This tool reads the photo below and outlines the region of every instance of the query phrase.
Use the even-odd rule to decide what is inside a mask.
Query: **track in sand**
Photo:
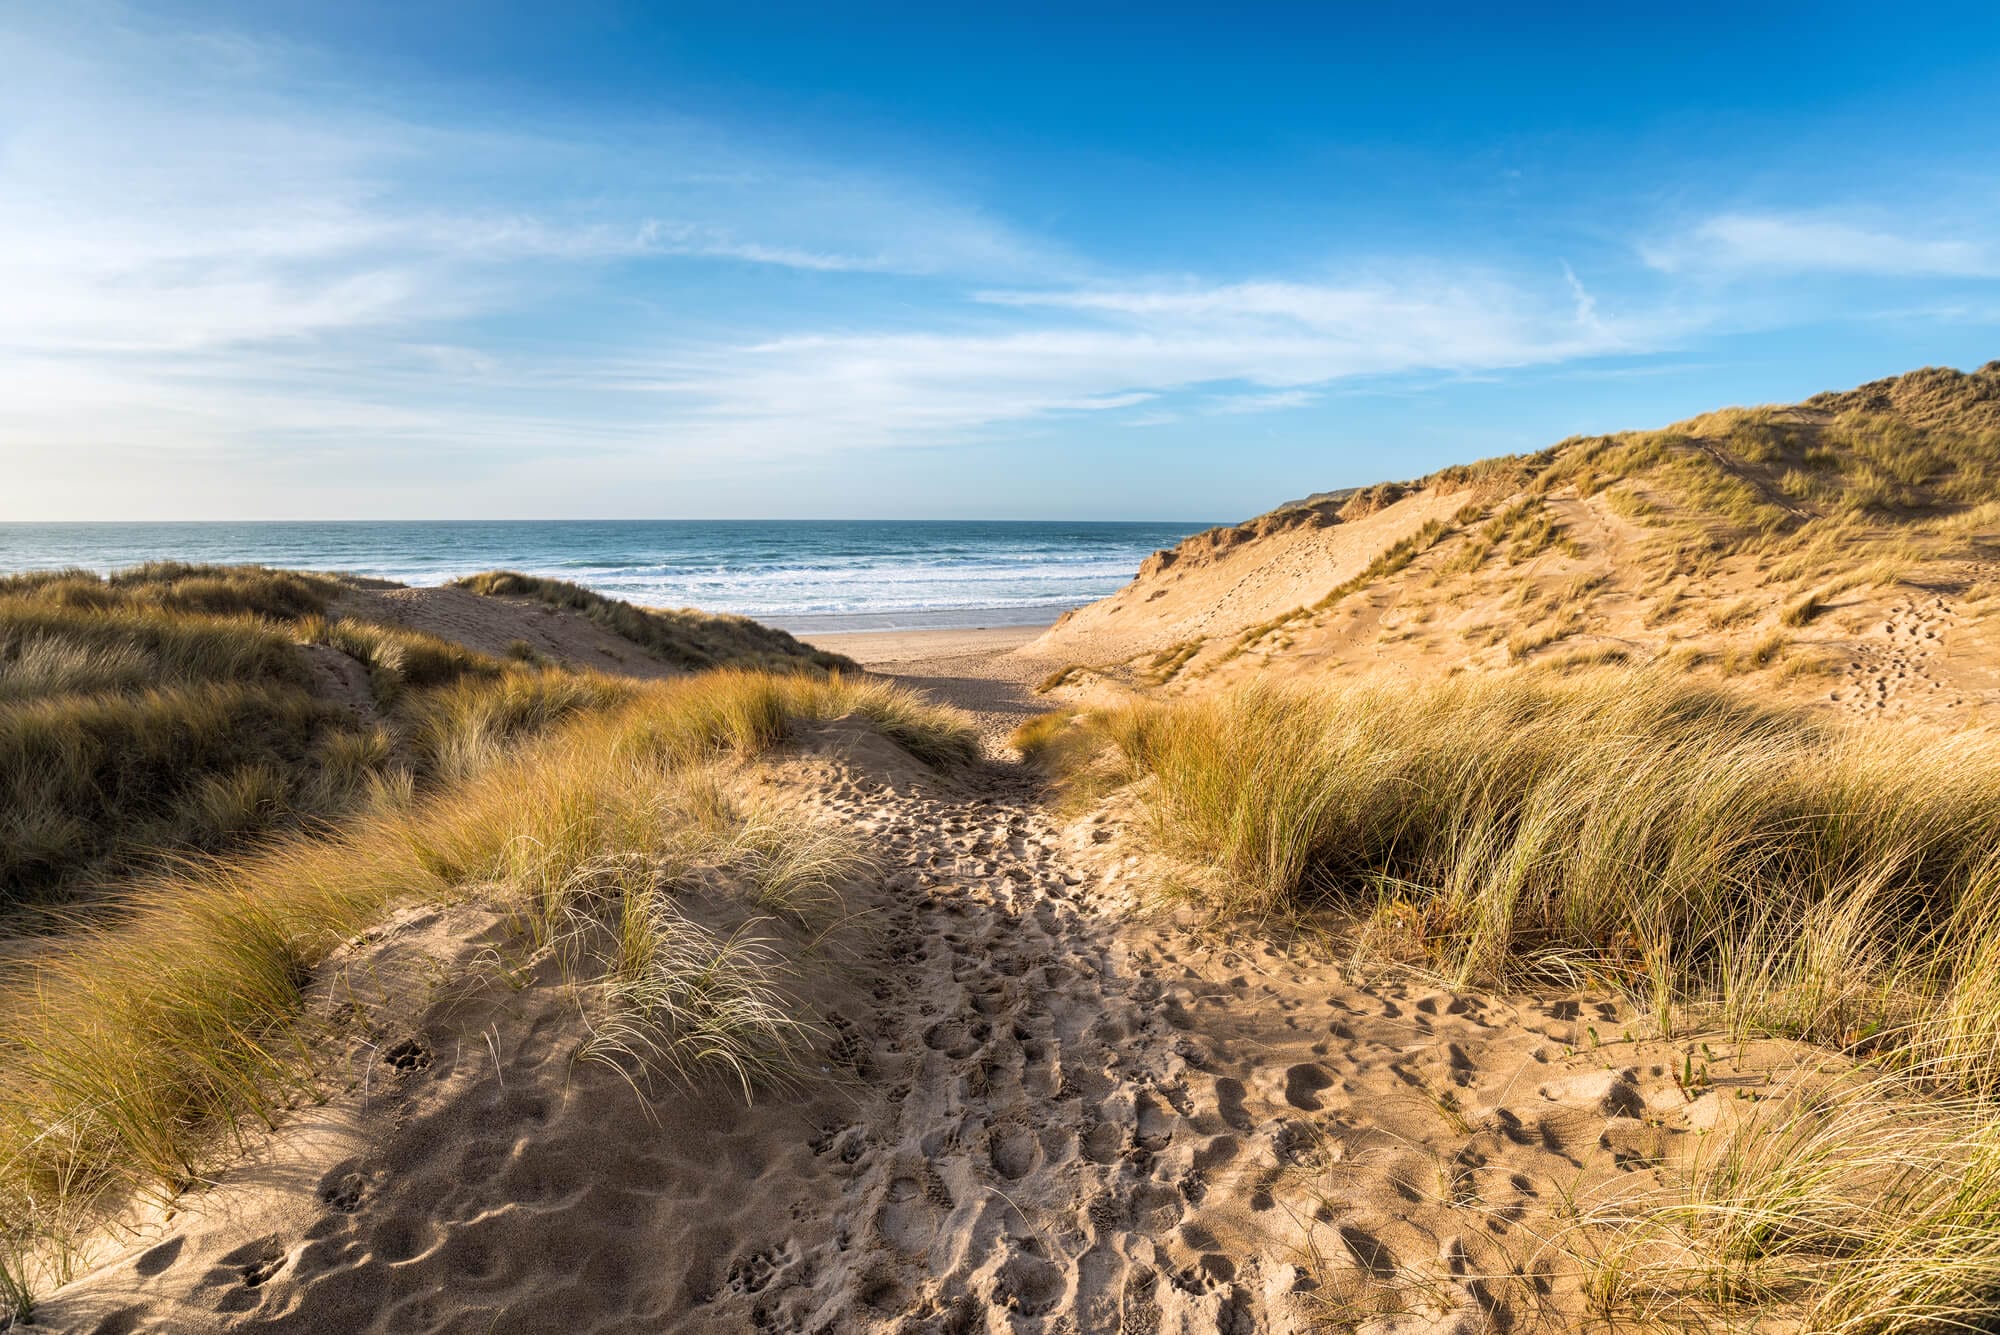
[[[1548,1243],[1560,1207],[1646,1186],[1668,1140],[1692,1124],[1663,1044],[1618,1041],[1610,1006],[1461,995],[1410,977],[1352,978],[1320,948],[1254,931],[1224,933],[1142,910],[1155,871],[1140,830],[1107,813],[1063,825],[1017,766],[993,762],[958,780],[931,775],[876,738],[834,726],[781,766],[775,781],[866,834],[883,867],[851,900],[861,941],[808,996],[829,1027],[820,1071],[745,1108],[723,1090],[636,1095],[615,1074],[568,1060],[575,1008],[537,987],[430,1011],[426,1031],[381,1046],[370,1121],[287,1141],[247,1173],[258,1191],[197,1198],[168,1232],[72,1287],[45,1310],[51,1329],[121,1335],[149,1332],[893,1332],[898,1335],[1359,1331],[1367,1335],[1525,1330],[1574,1303]],[[1032,701],[989,677],[967,696],[996,732]]]

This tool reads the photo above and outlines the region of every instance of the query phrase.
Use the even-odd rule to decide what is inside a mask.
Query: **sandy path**
[[[885,955],[872,1023],[842,1023],[839,1056],[877,1096],[847,1124],[825,1130],[826,1171],[844,1179],[839,1204],[809,1232],[828,1241],[787,1253],[744,1314],[756,1328],[972,1332],[1286,1332],[1318,1329],[1341,1311],[1367,1331],[1476,1331],[1525,1316],[1535,1294],[1536,1233],[1514,1226],[1544,1207],[1535,1184],[1559,1180],[1586,1190],[1623,1175],[1611,1146],[1656,1135],[1631,1116],[1645,1105],[1637,1072],[1551,1072],[1548,1066],[1586,1018],[1575,1003],[1531,1010],[1418,985],[1350,986],[1326,960],[1263,943],[1244,951],[1132,913],[1142,865],[1111,826],[1055,827],[1026,788],[997,775],[968,795],[889,792],[839,778],[826,787],[830,808],[877,835],[888,862]],[[830,1291],[856,1303],[834,1327],[818,1327]]]
[[[829,1031],[822,1061],[795,1089],[768,1092],[749,1109],[724,1088],[635,1094],[613,1073],[573,1063],[578,1013],[560,989],[500,987],[419,1016],[414,1034],[384,1034],[364,1107],[331,1110],[340,1134],[287,1139],[236,1184],[190,1200],[181,1220],[49,1304],[51,1328],[115,1335],[155,1332],[793,1332],[915,1335],[1354,1331],[1374,1335],[1529,1329],[1543,1310],[1575,1307],[1546,1245],[1559,1205],[1631,1190],[1719,1096],[1690,1099],[1671,1080],[1679,1053],[1628,1035],[1608,1004],[1463,995],[1400,976],[1352,979],[1324,953],[1259,930],[1202,931],[1146,908],[1163,876],[1141,828],[1108,813],[1063,825],[1019,769],[995,762],[957,781],[935,777],[871,736],[834,726],[778,767],[773,782],[866,833],[884,869],[851,894],[856,944],[802,984]],[[1016,667],[987,653],[909,658],[913,678],[947,680],[996,727],[1033,702]]]

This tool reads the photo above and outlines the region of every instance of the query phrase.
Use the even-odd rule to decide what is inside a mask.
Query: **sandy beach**
[[[1021,651],[1049,628],[1045,626],[907,630],[812,635],[801,637],[812,646],[848,656],[873,671],[897,677],[977,716],[990,751],[1021,721],[1046,711],[1051,705],[1033,692],[1032,685],[1047,674],[1048,664]]]
[[[1005,655],[1030,643],[1050,628],[1044,624],[1028,626],[866,631],[802,634],[798,637],[815,646],[842,653],[873,668],[899,667],[912,663],[925,664]]]

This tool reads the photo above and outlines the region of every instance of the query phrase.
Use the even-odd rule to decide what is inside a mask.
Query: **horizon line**
[[[139,524],[162,525],[298,524],[483,524],[646,523],[785,523],[813,524],[836,523],[1018,523],[1181,524],[1224,522],[1165,518],[1133,519],[1060,517],[794,517],[727,516],[723,517],[620,517],[490,518],[213,518],[191,519],[0,519],[0,527],[30,526]]]

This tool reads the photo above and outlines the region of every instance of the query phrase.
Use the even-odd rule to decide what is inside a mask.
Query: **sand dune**
[[[1021,652],[1050,667],[1074,665],[1070,686],[1205,691],[1238,682],[1350,672],[1487,672],[1578,661],[1671,662],[1703,675],[1741,678],[1760,695],[1867,716],[1920,714],[1984,726],[2000,719],[2000,681],[1989,666],[2000,643],[1992,437],[2000,363],[1973,373],[1923,370],[1794,406],[1714,413],[1658,431],[1574,439],[1537,454],[1448,469],[1416,483],[1331,495],[1196,537],[1150,560],[1128,587],[1063,619]]]
[[[849,888],[855,918],[803,988],[830,1030],[816,1078],[745,1105],[727,1086],[636,1091],[614,1070],[573,1060],[588,1032],[574,996],[552,975],[520,987],[491,966],[506,936],[479,906],[413,912],[327,969],[322,997],[359,995],[374,1015],[403,1016],[354,1052],[352,1088],[284,1130],[226,1178],[42,1309],[38,1322],[76,1331],[1306,1331],[1335,1316],[1366,1331],[1484,1329],[1566,1298],[1549,1290],[1555,1178],[1587,1197],[1640,1189],[1686,1129],[1714,1122],[1723,1094],[1686,1095],[1671,1078],[1676,1055],[1656,1041],[1592,1048],[1585,1030],[1615,1034],[1622,1020],[1610,1003],[1459,994],[1395,976],[1353,977],[1311,943],[1246,943],[1137,911],[1154,876],[1141,833],[1110,813],[1059,826],[1019,783],[994,774],[950,784],[880,742],[834,727],[772,780],[868,833],[885,858],[883,875]]]

